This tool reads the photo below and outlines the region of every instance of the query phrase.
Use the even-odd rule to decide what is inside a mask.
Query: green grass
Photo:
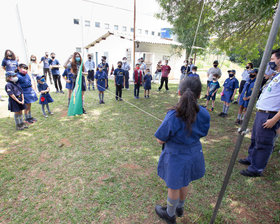
[[[0,223],[7,223],[161,223],[154,212],[154,205],[159,204],[165,204],[167,190],[164,183],[157,175],[157,163],[161,149],[153,136],[158,127],[160,122],[129,105],[124,102],[116,102],[113,95],[105,93],[105,105],[99,105],[97,91],[87,91],[85,97],[87,115],[72,117],[67,117],[67,95],[51,93],[55,101],[50,106],[54,113],[53,117],[43,118],[38,102],[32,105],[33,115],[39,120],[27,130],[20,132],[15,131],[13,118],[0,118],[0,148],[8,151],[0,156]],[[237,111],[237,105],[231,105],[230,110],[230,116],[224,119],[217,116],[221,109],[220,99],[218,97],[215,112],[211,112],[211,128],[207,137],[202,139],[206,165],[206,176],[200,180],[193,182],[190,186],[190,192],[186,200],[185,215],[176,222],[180,223],[209,223],[235,143],[237,127],[234,123]],[[280,194],[279,143],[271,158],[262,178],[249,179],[238,174],[244,167],[236,163],[227,191],[217,218],[217,223],[279,223]],[[179,100],[176,94],[177,85],[170,85],[171,89],[168,93],[156,91],[157,86],[153,85],[150,99],[143,98],[143,88],[139,100],[133,99],[133,90],[123,91],[123,97],[127,100],[163,120],[168,108]],[[239,158],[246,156],[250,138],[248,134],[239,153]],[[110,82],[113,93],[115,87]],[[203,105],[205,100],[199,100]]]

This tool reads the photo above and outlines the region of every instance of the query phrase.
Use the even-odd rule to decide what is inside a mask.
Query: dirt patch
[[[135,170],[141,169],[141,167],[135,164],[131,164],[125,163],[127,164],[123,164],[121,167],[123,168]]]
[[[65,147],[70,147],[72,145],[68,139],[64,138],[60,140],[60,147],[67,146]]]
[[[62,118],[67,116],[68,112],[67,110],[62,110],[60,117]]]

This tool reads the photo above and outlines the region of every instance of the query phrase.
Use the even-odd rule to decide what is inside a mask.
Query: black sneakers
[[[251,165],[251,163],[246,159],[241,159],[238,161],[240,164],[247,165]]]
[[[184,209],[182,208],[176,208],[176,214],[178,217],[182,217],[184,212]]]
[[[169,216],[167,212],[167,208],[165,207],[159,206],[161,205],[156,205],[155,210],[156,214],[162,219],[166,221],[167,224],[176,224],[176,217],[175,215],[172,217]]]

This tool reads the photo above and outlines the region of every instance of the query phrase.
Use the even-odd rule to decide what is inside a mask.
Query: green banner
[[[68,109],[68,116],[72,116],[79,115],[83,114],[82,94],[82,73],[83,61],[82,61],[79,69],[77,77],[75,83],[75,87],[73,91]]]

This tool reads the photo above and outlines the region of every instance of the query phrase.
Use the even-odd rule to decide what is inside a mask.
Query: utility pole
[[[133,35],[133,68],[135,68],[135,63],[136,65],[135,60],[135,43],[136,29],[136,0],[134,0],[134,26],[133,30],[134,28],[133,32],[134,30]]]
[[[17,1],[16,6],[18,21],[21,35],[24,48],[25,58],[25,60],[23,60],[27,65],[28,61],[28,50],[26,40],[24,36],[23,26],[22,23],[20,15],[19,6],[18,2],[20,1]]]

